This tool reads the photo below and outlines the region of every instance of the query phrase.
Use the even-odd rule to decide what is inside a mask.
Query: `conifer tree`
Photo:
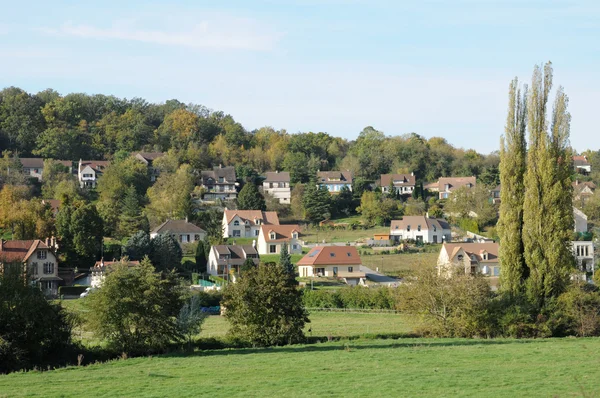
[[[527,107],[526,103],[527,93],[527,86],[524,87],[522,95],[518,85],[518,80],[516,77],[509,85],[509,102],[507,119],[505,129],[505,135],[501,138],[500,155],[500,173],[501,193],[500,216],[498,224],[498,234],[501,242],[499,256],[502,264],[501,283],[502,289],[512,295],[522,292],[524,280],[528,277],[529,272],[524,260],[522,233],[523,224],[524,184],[524,179],[526,168],[526,141]]]
[[[239,192],[237,200],[239,210],[266,210],[266,203],[264,197],[258,190],[258,189],[254,183],[249,182],[245,184],[243,188]]]
[[[288,250],[288,245],[284,242],[281,248],[279,265],[292,277],[294,276],[294,267],[291,261],[291,257]]]

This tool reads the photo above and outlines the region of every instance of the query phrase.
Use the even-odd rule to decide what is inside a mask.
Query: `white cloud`
[[[267,51],[272,50],[280,37],[278,33],[263,28],[255,21],[243,18],[226,17],[218,15],[205,20],[192,22],[186,19],[178,24],[169,23],[167,27],[149,28],[143,27],[139,20],[118,20],[109,27],[100,27],[87,24],[74,24],[70,22],[64,24],[58,28],[45,28],[44,32],[61,36],[75,37],[85,39],[99,39],[132,41],[169,46],[175,46],[199,49]]]

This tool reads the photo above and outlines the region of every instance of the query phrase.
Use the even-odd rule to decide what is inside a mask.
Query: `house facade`
[[[237,198],[237,187],[235,168],[230,166],[226,167],[219,165],[218,167],[214,167],[213,170],[206,170],[201,172],[201,186],[205,191],[203,199],[207,201],[224,200],[233,200]]]
[[[223,277],[227,279],[231,273],[235,274],[239,274],[240,269],[247,259],[252,259],[255,265],[258,265],[259,261],[259,255],[254,245],[215,245],[211,247],[208,259],[207,268],[207,272],[211,275]]]
[[[174,236],[180,244],[194,243],[203,240],[206,236],[206,231],[199,227],[185,220],[173,220],[169,219],[152,230],[150,233],[151,240],[160,234],[168,234]]]
[[[279,225],[279,221],[277,213],[272,211],[250,210],[225,210],[224,213],[222,222],[224,238],[247,238],[252,237],[257,238],[259,235],[260,229],[262,225]]]
[[[347,187],[351,192],[352,188],[353,177],[352,172],[348,171],[319,171],[317,174],[317,182],[319,186],[323,186],[327,188],[330,193],[335,194],[340,192],[343,187]]]
[[[38,240],[16,240],[6,241],[0,240],[0,273],[5,273],[5,267],[11,264],[18,264],[23,267],[22,271],[27,277],[30,283],[40,287],[44,294],[50,297],[56,297],[58,294],[58,288],[59,284],[62,280],[58,275],[58,262],[53,250],[53,243],[48,240],[44,241]]]
[[[99,179],[103,173],[104,169],[110,165],[110,161],[90,160],[79,160],[78,165],[78,180],[81,188],[96,188]]]
[[[391,185],[393,185],[394,190],[401,195],[410,195],[414,191],[416,184],[416,179],[413,172],[410,174],[381,174],[379,184],[383,193],[389,193]]]
[[[23,173],[28,176],[32,178],[36,178],[38,181],[42,181],[43,170],[44,166],[44,160],[41,158],[19,158],[23,169]]]
[[[276,171],[274,172],[269,172],[265,173],[265,179],[263,182],[263,192],[269,193],[271,195],[275,198],[279,200],[280,203],[285,204],[290,204],[291,199],[290,176],[289,172],[282,172]]]
[[[578,206],[583,207],[586,203],[594,194],[596,189],[596,185],[592,182],[581,182],[577,180],[573,183],[573,200]]]
[[[588,159],[587,156],[581,155],[579,156],[573,156],[572,161],[573,159],[573,166],[576,172],[583,175],[587,175],[591,173],[591,164]]]
[[[153,161],[160,157],[164,156],[165,152],[138,152],[133,156],[138,160],[143,163],[148,167],[149,174],[151,182],[155,182],[158,177],[160,173],[159,169],[153,167]]]
[[[472,176],[473,177],[443,177],[438,180],[438,187],[439,199],[445,199],[449,198],[452,192],[462,187],[466,187],[468,189],[474,188],[476,185],[476,177]]]
[[[262,225],[260,229],[257,241],[257,250],[260,255],[269,254],[280,254],[284,243],[288,244],[288,250],[290,254],[297,254],[302,253],[302,247],[300,242],[301,230],[300,225]]]
[[[571,244],[572,253],[575,258],[576,264],[579,271],[585,273],[590,273],[594,272],[595,267],[594,244],[592,241],[572,241]]]
[[[404,216],[401,220],[392,220],[390,228],[390,239],[396,243],[408,240],[413,240],[418,243],[442,243],[451,241],[451,228],[447,221],[442,219],[432,218],[425,216]]]
[[[501,185],[498,185],[498,186],[491,190],[490,189],[490,193],[491,199],[493,204],[500,204],[501,200]]]
[[[437,262],[437,268],[440,275],[450,276],[455,272],[465,273],[469,275],[480,274],[494,279],[492,287],[496,286],[500,275],[501,269],[499,258],[499,243],[487,242],[485,243],[446,243],[442,246]]]
[[[317,246],[310,250],[297,264],[300,277],[329,277],[341,279],[346,283],[350,285],[366,285],[366,274],[361,270],[362,262],[355,246]]]
[[[125,263],[121,261],[105,261],[102,259],[96,262],[94,266],[90,269],[91,273],[90,286],[93,288],[99,288],[101,287],[108,272],[116,265]],[[130,267],[139,266],[139,261],[129,261],[125,264]]]

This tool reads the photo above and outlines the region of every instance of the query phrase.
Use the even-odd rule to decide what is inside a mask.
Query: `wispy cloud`
[[[68,22],[57,28],[44,28],[44,32],[61,36],[75,37],[83,39],[117,40],[132,41],[169,46],[177,46],[198,49],[232,50],[268,51],[274,48],[281,35],[263,27],[255,21],[243,18],[216,16],[209,19],[188,23],[183,23],[176,27],[171,24],[167,26],[149,28],[145,27],[151,21],[127,20],[120,20],[107,27],[94,26],[90,24],[75,24]]]

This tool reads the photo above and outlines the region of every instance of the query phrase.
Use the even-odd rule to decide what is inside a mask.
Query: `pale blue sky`
[[[64,94],[70,92],[105,93],[127,98],[140,97],[157,102],[174,98],[230,113],[249,130],[267,125],[292,132],[323,131],[352,140],[368,124],[391,135],[415,132],[426,137],[442,136],[456,146],[475,149],[487,153],[496,150],[503,130],[509,81],[516,75],[523,81],[529,81],[534,64],[553,60],[556,84],[562,84],[570,98],[572,118],[571,141],[576,150],[600,149],[595,120],[600,92],[600,1],[379,1],[375,0],[217,1],[0,1],[0,87],[15,85],[34,92],[50,87]]]

